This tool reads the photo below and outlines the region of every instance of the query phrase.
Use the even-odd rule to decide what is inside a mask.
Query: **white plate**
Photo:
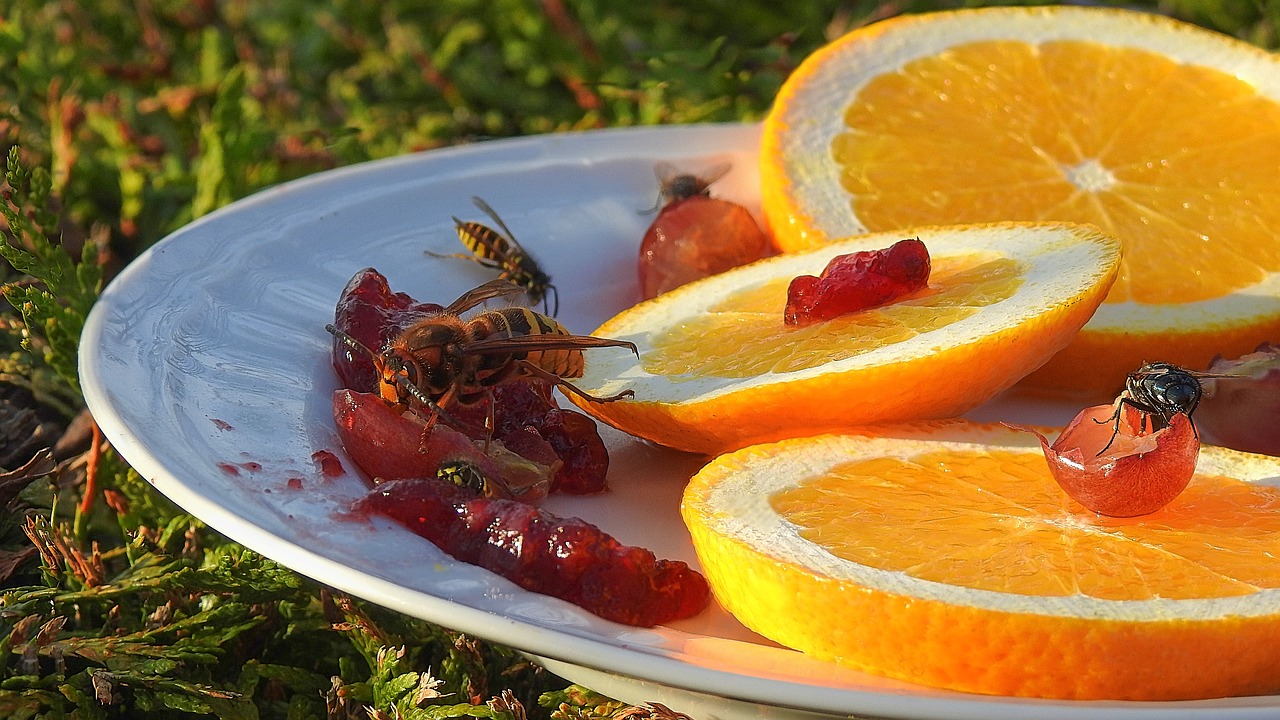
[[[1072,703],[978,696],[923,688],[854,672],[786,650],[746,630],[718,607],[670,627],[640,629],[609,623],[564,602],[524,591],[503,579],[445,556],[432,545],[389,522],[351,521],[342,513],[366,488],[337,441],[329,403],[335,386],[325,325],[346,282],[362,267],[377,267],[394,288],[424,301],[446,302],[492,275],[467,261],[428,258],[423,251],[458,252],[450,215],[483,220],[468,197],[484,196],[560,287],[561,319],[571,331],[585,333],[638,299],[635,255],[657,193],[653,167],[660,159],[695,169],[730,160],[734,169],[714,187],[718,194],[757,209],[756,126],[728,125],[606,131],[499,141],[390,159],[329,172],[267,190],[196,221],[149,249],[108,286],[89,318],[81,344],[81,375],[87,402],[106,435],[134,468],[174,501],[232,539],[319,581],[393,609],[522,650],[562,675],[632,703],[658,701],[696,716],[805,718],[823,714],[923,718],[1273,717],[1280,712],[1280,697],[1185,703]],[[551,498],[549,509],[589,519],[624,541],[697,564],[676,508],[682,486],[702,460],[604,432],[612,454],[609,493],[589,498]],[[311,458],[318,449],[338,453],[349,474],[329,479]],[[1021,419],[1062,419],[1054,410],[1023,406]],[[1007,404],[984,410],[991,417],[1007,411]]]

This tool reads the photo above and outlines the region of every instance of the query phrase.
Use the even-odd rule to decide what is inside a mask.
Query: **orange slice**
[[[763,441],[881,422],[954,416],[973,408],[1019,380],[1071,340],[1101,301],[1114,278],[1119,259],[1119,243],[1089,227],[1054,224],[1001,224],[984,226],[925,228],[914,231],[930,251],[933,267],[928,288],[894,303],[803,327],[787,326],[783,318],[788,283],[799,274],[818,275],[834,255],[886,248],[903,237],[894,233],[872,234],[826,245],[808,252],[778,256],[692,283],[626,310],[597,329],[594,335],[633,341],[640,353],[594,353],[588,360],[585,375],[574,384],[599,397],[632,390],[635,396],[618,402],[590,403],[571,396],[585,411],[628,433],[679,449],[708,454]]]
[[[1125,375],[1147,360],[1163,360],[1202,370],[1215,354],[1238,356],[1280,335],[1280,178],[1280,57],[1238,40],[1155,15],[1099,8],[1059,6],[1032,8],[1001,7],[900,17],[858,29],[813,54],[789,77],[764,125],[761,158],[762,202],[767,222],[783,250],[803,249],[851,234],[925,224],[1057,220],[1093,224],[1125,243],[1125,259],[1108,299],[1070,347],[1027,381],[1038,386],[1110,395],[1121,386]]]
[[[1000,427],[953,420],[879,436],[828,435],[754,446],[714,459],[688,484],[681,509],[702,566],[718,601],[749,628],[786,646],[870,672],[918,683],[977,693],[1076,699],[1168,700],[1280,692],[1280,509],[1280,459],[1204,447],[1196,475],[1182,495],[1155,514],[1120,521],[1086,513],[1053,482],[1034,436]]]

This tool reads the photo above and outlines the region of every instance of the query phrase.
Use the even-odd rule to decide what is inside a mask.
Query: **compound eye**
[[[1185,410],[1193,406],[1199,399],[1201,392],[1199,382],[1195,378],[1187,376],[1173,376],[1165,378],[1159,385],[1158,390],[1163,403]]]

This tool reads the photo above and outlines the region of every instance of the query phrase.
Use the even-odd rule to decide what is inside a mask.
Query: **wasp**
[[[446,257],[470,260],[483,266],[500,272],[499,279],[508,280],[522,287],[533,304],[542,303],[544,311],[553,316],[558,314],[558,292],[550,277],[533,258],[516,240],[513,233],[488,203],[478,196],[472,196],[471,201],[492,219],[501,230],[496,230],[479,222],[465,222],[456,217],[452,217],[459,239],[472,254],[442,254],[426,251],[432,257]]]
[[[1121,409],[1127,404],[1141,412],[1141,431],[1146,432],[1148,419],[1153,416],[1158,417],[1163,426],[1167,426],[1175,415],[1184,414],[1191,423],[1192,431],[1198,436],[1192,415],[1202,398],[1203,390],[1200,379],[1232,377],[1228,375],[1209,374],[1188,370],[1168,362],[1146,362],[1136,370],[1127,375],[1125,388],[1117,400],[1115,411],[1110,419],[1097,423],[1114,422],[1114,429],[1112,437],[1099,453],[1105,452],[1119,435]]]
[[[453,460],[441,464],[437,470],[437,478],[453,485],[470,490],[483,497],[492,497],[494,493],[488,479],[477,466],[464,460]]]
[[[709,197],[711,185],[728,173],[732,166],[727,162],[717,164],[701,175],[681,171],[674,164],[664,161],[660,161],[654,165],[654,171],[659,183],[659,197],[651,212],[669,204],[697,196]]]
[[[635,344],[628,341],[572,335],[555,319],[525,307],[509,307],[483,311],[466,320],[460,315],[489,300],[522,293],[524,289],[505,279],[496,279],[466,292],[440,312],[423,317],[391,339],[381,351],[374,352],[329,323],[325,328],[355,350],[369,353],[379,374],[379,395],[392,404],[412,408],[415,402],[430,411],[429,422],[439,415],[454,425],[466,426],[448,414],[448,406],[471,405],[491,395],[493,386],[513,377],[537,377],[592,402],[612,402],[635,394],[630,390],[609,397],[596,397],[576,387],[568,380],[583,376],[585,348],[624,347],[638,354]]]

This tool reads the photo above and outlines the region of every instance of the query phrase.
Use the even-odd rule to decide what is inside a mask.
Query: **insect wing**
[[[719,162],[709,167],[703,172],[694,172],[681,169],[672,163],[665,161],[658,161],[654,166],[654,172],[659,182],[664,197],[669,197],[673,186],[677,184],[683,178],[693,178],[696,190],[693,194],[699,194],[705,192],[710,185],[727,175],[733,164],[727,161]]]
[[[629,341],[589,336],[559,335],[526,335],[522,336],[486,338],[468,343],[464,351],[471,354],[489,354],[542,351],[564,349],[578,349],[608,347],[625,347],[638,355],[638,350],[635,344]]]
[[[474,205],[490,217],[499,227],[505,235],[505,239],[510,243],[513,248],[523,251],[523,249],[515,239],[514,233],[511,230],[486,201],[476,195],[471,198]]]
[[[485,283],[464,293],[445,309],[442,313],[450,315],[457,315],[492,299],[524,294],[525,290],[521,287],[503,278],[498,278]]]

